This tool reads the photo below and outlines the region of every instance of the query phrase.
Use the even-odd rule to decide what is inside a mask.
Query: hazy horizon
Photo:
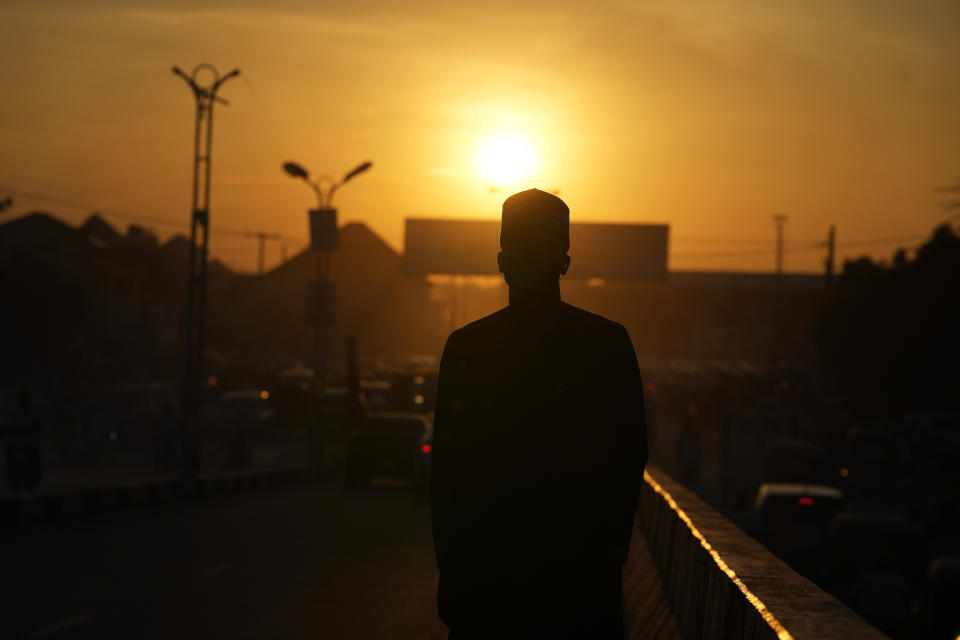
[[[119,229],[129,222],[110,216],[111,209],[182,222],[182,229],[150,224],[162,238],[188,227],[194,98],[169,68],[207,62],[244,72],[220,91],[232,104],[217,108],[214,134],[211,253],[235,269],[256,269],[256,240],[217,234],[217,228],[273,231],[286,236],[290,256],[306,245],[306,209],[315,205],[311,191],[283,174],[279,165],[293,159],[317,173],[341,174],[366,159],[375,167],[336,195],[342,223],[361,220],[399,251],[406,217],[497,217],[504,196],[528,187],[559,190],[577,222],[669,223],[671,270],[770,271],[773,267],[774,213],[788,215],[786,271],[820,272],[825,251],[814,246],[837,224],[838,260],[863,254],[887,258],[898,244],[852,245],[877,239],[917,237],[900,245],[916,246],[945,218],[937,188],[954,184],[960,172],[960,75],[960,6],[950,2],[816,2],[777,7],[733,1],[679,7],[667,2],[525,5],[361,2],[319,10],[311,3],[287,0],[265,7],[252,2],[177,2],[5,3],[0,10],[9,35],[0,52],[0,81],[8,98],[0,103],[0,186],[92,205]],[[518,178],[490,167],[489,145],[502,139],[529,156]],[[77,224],[90,213],[14,195],[15,203],[0,222],[39,209]],[[280,259],[280,243],[267,243],[268,268]]]

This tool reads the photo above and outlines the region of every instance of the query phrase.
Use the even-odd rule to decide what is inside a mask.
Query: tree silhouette
[[[908,411],[956,411],[956,391],[960,386],[960,334],[956,331],[960,320],[960,239],[947,224],[937,227],[929,241],[919,247],[913,260],[901,248],[889,265],[865,257],[846,262],[836,287],[824,305],[815,326],[815,337],[825,381],[829,388],[848,394],[859,401],[862,413],[892,415]]]
[[[959,177],[953,186],[940,188],[939,187],[938,192],[947,193],[951,195],[951,199],[944,202],[943,205],[948,215],[948,221],[952,221],[956,219],[960,218],[960,179]]]

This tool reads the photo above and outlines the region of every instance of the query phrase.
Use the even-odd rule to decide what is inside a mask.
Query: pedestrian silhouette
[[[498,263],[509,287],[509,306],[453,332],[446,343],[439,374],[431,482],[434,545],[439,569],[438,611],[453,640],[477,638],[623,638],[620,567],[626,559],[647,453],[641,376],[630,339],[624,326],[560,301],[559,277],[569,270],[569,209],[559,197],[534,189],[510,196],[503,205]]]
[[[7,435],[6,448],[6,479],[15,493],[21,493],[33,491],[43,478],[43,457],[41,445],[42,426],[36,418],[32,406],[30,390],[21,389],[18,395],[19,410],[6,430]]]

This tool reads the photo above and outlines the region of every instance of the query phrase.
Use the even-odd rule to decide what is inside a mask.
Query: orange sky
[[[481,3],[362,1],[331,5],[293,0],[270,2],[5,1],[0,7],[4,35],[0,50],[0,182],[2,186],[188,223],[194,98],[169,68],[207,61],[244,72],[221,91],[232,105],[216,110],[212,226],[216,229],[261,229],[285,235],[290,253],[303,247],[312,192],[281,173],[281,162],[295,159],[315,171],[338,175],[369,158],[376,166],[336,195],[342,221],[364,220],[399,250],[404,217],[495,217],[505,194],[532,186],[560,190],[576,221],[665,222],[671,224],[671,269],[766,270],[773,268],[773,213],[788,215],[786,268],[791,271],[819,271],[823,252],[811,247],[836,223],[841,257],[865,252],[888,256],[894,245],[843,247],[842,243],[900,236],[923,236],[944,217],[936,187],[954,184],[960,172],[960,8],[956,1],[812,0],[796,3],[628,1],[521,3],[496,0]],[[539,158],[531,175],[492,194],[474,159],[485,140],[501,130],[526,135]],[[212,253],[237,268],[254,269],[257,251],[254,240],[213,235]],[[41,208],[78,221],[85,213],[20,197],[7,218]],[[279,243],[268,247],[268,265],[280,259]],[[176,229],[156,226],[163,237]]]

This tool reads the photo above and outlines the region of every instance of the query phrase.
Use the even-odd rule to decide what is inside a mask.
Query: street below
[[[435,615],[436,572],[431,541],[429,507],[417,503],[410,487],[377,483],[370,489],[348,492],[337,486],[312,486],[270,490],[142,508],[64,524],[46,524],[0,531],[2,567],[0,638],[418,638],[445,638],[445,629]]]

